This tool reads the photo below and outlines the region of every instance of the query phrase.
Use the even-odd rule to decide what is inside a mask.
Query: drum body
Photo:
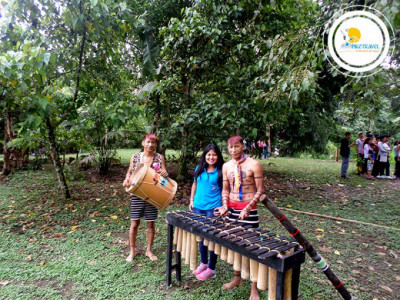
[[[132,174],[130,178],[131,185],[130,188],[126,188],[127,192],[131,193],[141,198],[161,210],[165,209],[172,201],[177,189],[177,184],[173,179],[163,177],[153,169],[141,162]]]

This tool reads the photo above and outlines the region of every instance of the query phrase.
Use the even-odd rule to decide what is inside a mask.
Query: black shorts
[[[158,210],[156,207],[140,198],[134,195],[131,196],[130,212],[130,216],[131,220],[138,220],[144,217],[147,222],[151,221],[155,221],[158,217]]]

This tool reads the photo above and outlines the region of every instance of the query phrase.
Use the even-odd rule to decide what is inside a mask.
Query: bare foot
[[[250,298],[249,296],[249,300],[259,300],[260,298],[259,293],[257,287],[257,283],[255,282],[252,283]]]
[[[222,287],[223,290],[227,290],[232,289],[235,287],[243,285],[242,284],[242,280],[240,276],[235,275],[233,280],[231,282],[227,283],[225,283]]]
[[[136,255],[136,250],[134,249],[133,248],[128,256],[127,255],[126,261],[128,262],[132,262]]]
[[[157,261],[158,259],[156,255],[155,255],[150,251],[146,251],[146,256],[150,258],[151,261]]]

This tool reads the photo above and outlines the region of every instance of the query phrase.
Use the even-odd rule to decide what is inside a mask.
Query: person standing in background
[[[349,178],[347,176],[347,171],[349,166],[350,148],[355,145],[355,142],[354,142],[350,144],[351,133],[350,132],[346,132],[344,137],[341,141],[340,154],[342,158],[341,177],[341,178],[345,179]]]

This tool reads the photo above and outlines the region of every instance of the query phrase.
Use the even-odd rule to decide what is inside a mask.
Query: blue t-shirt
[[[371,155],[371,160],[374,161],[375,161],[375,152],[371,149],[370,148],[368,153]]]
[[[221,190],[218,184],[218,171],[216,167],[211,173],[207,173],[206,169],[202,172],[200,176],[196,178],[193,178],[197,181],[197,185],[196,192],[194,198],[194,207],[202,210],[206,210],[213,209],[222,205],[221,196]],[[195,172],[197,171],[198,167],[197,165]]]

